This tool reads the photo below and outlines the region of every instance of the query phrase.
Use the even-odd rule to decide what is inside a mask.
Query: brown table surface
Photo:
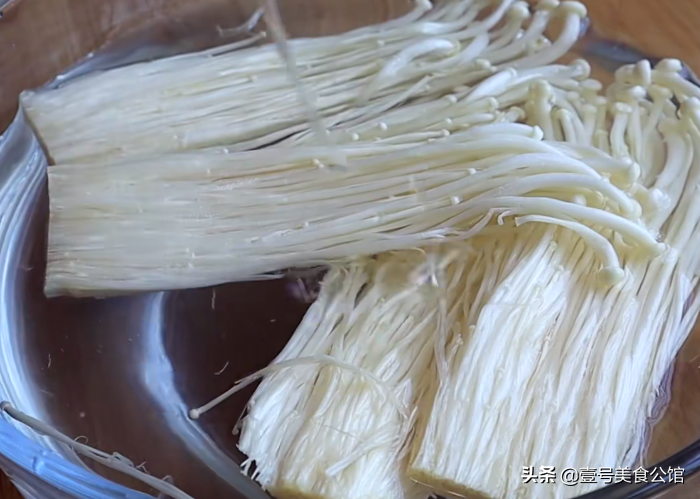
[[[4,474],[0,474],[0,498],[5,499],[22,499],[21,495],[12,485],[8,478]]]
[[[677,57],[683,60],[696,70],[700,71],[700,32],[697,28],[700,23],[700,0],[582,0],[588,7],[595,26],[605,36],[624,42],[652,55]],[[64,29],[71,29],[71,23],[86,23],[95,25],[90,31],[99,32],[99,20],[83,15],[77,20],[65,16],[71,4],[85,4],[84,0],[15,0],[10,2],[10,9],[25,9],[53,17],[61,22],[65,22]],[[666,492],[663,497],[678,499],[700,499],[700,473],[682,486],[676,487]],[[0,472],[0,499],[21,499],[20,495],[5,476]],[[5,105],[0,111],[0,127],[4,127],[10,111]],[[2,89],[7,93],[18,91],[10,83]],[[93,4],[106,4],[116,0],[93,0]],[[48,75],[34,75],[38,83]],[[299,5],[313,0],[295,0]],[[78,57],[83,54],[70,54],[70,58]],[[0,21],[0,40],[2,40],[2,25]],[[180,4],[189,0],[174,0]],[[123,5],[131,0],[120,0]],[[12,46],[21,52],[23,48]]]

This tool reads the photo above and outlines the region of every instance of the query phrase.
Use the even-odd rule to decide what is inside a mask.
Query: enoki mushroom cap
[[[683,69],[683,64],[680,60],[672,58],[667,58],[669,59],[664,59],[658,62],[654,69],[661,72],[672,73],[680,73]]]
[[[652,69],[651,64],[649,60],[644,59],[638,62],[635,66],[634,73],[636,77],[638,84],[646,88],[650,86],[652,81]]]
[[[529,7],[527,2],[522,1],[518,1],[511,6],[508,11],[507,15],[509,19],[518,20],[524,20],[529,18],[531,14]]]
[[[552,11],[558,8],[560,4],[559,0],[540,0],[535,8],[540,11]]]
[[[568,65],[572,70],[572,75],[574,79],[581,81],[585,81],[590,77],[592,69],[590,63],[583,59],[576,59]]]
[[[625,273],[623,269],[619,267],[609,267],[599,270],[596,276],[598,281],[602,286],[606,287],[610,287],[615,285],[619,283],[624,279]]]
[[[555,96],[554,91],[550,83],[543,79],[539,79],[532,83],[530,87],[530,94],[533,99],[537,100],[541,100],[551,104]]]
[[[587,9],[583,3],[576,1],[565,1],[559,6],[558,11],[566,15],[575,15],[581,18],[586,18],[588,14]]]
[[[619,83],[632,84],[635,82],[635,67],[632,65],[623,65],[617,69],[614,74],[615,81]]]
[[[648,92],[654,101],[661,100],[667,100],[673,98],[673,92],[667,87],[656,84],[652,84],[648,89]]]

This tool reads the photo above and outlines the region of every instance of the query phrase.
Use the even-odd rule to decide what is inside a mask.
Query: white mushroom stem
[[[556,137],[551,115],[552,109],[552,102],[554,95],[551,85],[544,80],[538,80],[530,86],[530,103],[533,122],[539,126],[543,131],[546,140],[555,141]]]
[[[582,3],[574,1],[564,1],[557,9],[557,13],[565,16],[564,25],[557,39],[548,47],[539,52],[519,60],[512,66],[517,69],[537,66],[545,64],[549,61],[558,59],[569,51],[569,50],[579,37],[582,21],[587,15],[587,11],[585,7]]]
[[[671,245],[678,248],[689,247],[693,248],[695,245],[689,245],[693,232],[697,230],[697,225],[700,220],[700,131],[694,123],[688,125],[688,132],[693,145],[692,156],[692,162],[685,185],[676,209],[682,218],[682,222],[670,228],[667,235],[667,239]],[[694,273],[695,268],[691,269]]]
[[[512,4],[515,3],[515,0],[500,0],[498,7],[486,18],[480,21],[478,21],[468,28],[457,33],[456,37],[459,41],[472,38],[488,31],[498,24],[507,12]]]
[[[684,78],[679,74],[682,69],[682,62],[675,60],[665,60],[669,67],[667,68],[663,65],[664,61],[661,61],[652,72],[652,83],[668,88],[675,94],[680,97],[693,97],[700,98],[700,89],[698,86]],[[659,69],[661,67],[664,69]]]
[[[656,230],[660,229],[674,210],[682,193],[683,187],[693,162],[693,145],[689,135],[684,128],[688,126],[687,120],[684,125],[667,122],[665,126],[660,127],[666,147],[666,162],[651,190],[657,192],[658,206],[656,212],[650,217],[649,226]]]
[[[524,22],[530,18],[530,11],[526,2],[518,1],[509,8],[507,15],[507,22],[500,30],[494,31],[490,37],[492,41],[489,46],[489,52],[502,48],[514,42],[524,34],[522,29]]]
[[[598,271],[597,277],[602,286],[608,288],[621,282],[624,277],[624,273],[616,253],[612,245],[606,238],[583,224],[564,220],[560,220],[544,216],[530,215],[515,218],[515,222],[517,226],[527,223],[535,222],[552,224],[561,226],[573,231],[583,239],[586,243],[599,257],[603,263],[604,268]]]
[[[537,10],[533,16],[530,23],[523,36],[510,45],[493,51],[488,54],[489,60],[496,64],[500,64],[505,61],[519,56],[526,52],[528,45],[542,36],[552,16],[552,13],[559,4],[558,0],[540,2],[537,7]]]
[[[620,102],[616,102],[613,106],[613,124],[610,133],[610,141],[613,157],[620,159],[631,156],[625,137],[626,132],[632,108],[627,104]]]
[[[508,210],[512,215],[524,215],[531,214],[547,216],[553,213],[557,213],[559,218],[566,218],[597,225],[608,227],[618,232],[629,241],[633,241],[644,249],[649,255],[655,256],[665,251],[665,245],[656,241],[655,237],[646,229],[622,217],[597,209],[553,199],[538,197],[499,197],[472,203],[464,203],[462,208],[470,208],[449,221],[449,225],[458,225],[461,220],[468,220],[480,214],[496,208]]]
[[[457,45],[451,40],[435,38],[422,41],[407,47],[400,52],[386,63],[381,70],[370,82],[357,99],[362,106],[377,92],[390,85],[396,74],[400,71],[414,59],[431,53],[444,54],[449,54],[459,49]]]
[[[633,159],[640,164],[644,162],[645,158],[643,153],[645,145],[643,141],[643,137],[640,102],[645,98],[646,92],[644,88],[640,86],[634,86],[624,91],[619,97],[622,101],[630,106],[631,110],[626,132],[626,139],[629,144],[630,152]]]

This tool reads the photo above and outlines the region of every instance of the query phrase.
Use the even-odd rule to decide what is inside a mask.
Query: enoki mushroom
[[[459,86],[472,85],[507,66],[547,65],[575,42],[566,28],[553,44],[538,43],[550,17],[564,16],[567,27],[579,23],[586,10],[577,2],[544,1],[534,12],[533,28],[522,37],[506,36],[495,26],[508,17],[513,27],[531,17],[521,1],[501,0],[494,2],[463,0],[433,7],[427,0],[417,0],[415,10],[402,18],[333,36],[290,40],[282,45],[295,79],[301,83],[302,102],[313,103],[315,127],[308,122],[308,106],[299,105],[297,91],[283,70],[289,66],[279,58],[275,44],[234,50],[224,47],[106,71],[67,82],[58,89],[24,92],[20,102],[55,163],[93,162],[205,148],[234,149],[267,146],[293,134],[316,128],[317,136],[326,125],[331,133],[341,129],[344,120],[358,120],[416,99],[433,100]],[[278,39],[280,28],[273,22],[273,36]],[[474,20],[491,9],[491,13],[481,21]]]

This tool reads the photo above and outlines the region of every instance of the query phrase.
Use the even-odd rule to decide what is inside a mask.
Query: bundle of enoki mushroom
[[[302,265],[330,264],[321,293],[285,350],[271,366],[191,414],[197,418],[244,385],[264,376],[242,423],[240,445],[255,465],[255,478],[280,498],[424,497],[434,493],[495,497],[569,497],[602,485],[522,484],[522,467],[630,467],[643,457],[647,422],[666,371],[697,317],[698,255],[687,252],[699,244],[700,92],[681,78],[679,62],[667,59],[653,69],[645,62],[621,69],[604,95],[585,63],[549,65],[575,42],[584,8],[576,2],[541,1],[532,17],[523,3],[502,0],[479,22],[490,1],[449,1],[431,11],[426,4],[400,20],[327,39],[293,41],[302,83],[313,92],[332,139],[318,144],[271,47],[212,52],[135,66],[85,78],[59,89],[25,96],[22,103],[57,164],[49,169],[51,212],[46,293],[92,295],[211,285]],[[560,36],[551,44],[541,36],[550,18],[558,13],[566,18]],[[258,151],[244,150],[281,141],[276,147]]]
[[[24,93],[20,102],[55,163],[91,162],[221,146],[230,151],[243,150],[272,144],[292,134],[310,129],[306,111],[297,101],[297,95],[274,45],[232,50],[260,39],[262,33],[238,44],[84,76],[55,89]],[[342,123],[363,122],[411,99],[430,102],[460,86],[473,85],[505,67],[536,68],[560,58],[576,42],[585,8],[577,2],[541,1],[532,16],[525,2],[512,0],[465,0],[445,3],[433,9],[428,0],[417,0],[415,9],[402,18],[330,37],[291,40],[288,46],[296,61],[298,77],[330,131],[343,136]],[[551,42],[542,35],[552,18],[562,18],[564,25],[557,39]]]
[[[639,218],[642,209],[632,196],[606,178],[608,171],[618,174],[623,185],[636,165],[602,154],[588,160],[580,157],[589,151],[542,140],[539,129],[519,124],[495,124],[452,135],[441,141],[419,147],[410,145],[356,145],[336,148],[347,158],[349,167],[318,168],[324,152],[314,147],[209,156],[183,154],[121,164],[57,165],[48,170],[51,210],[46,288],[47,295],[67,293],[90,295],[129,291],[187,288],[249,278],[265,272],[418,246],[431,242],[468,238],[490,223],[495,215],[535,215],[548,217],[541,220],[570,227],[581,234],[601,254],[603,282],[617,282],[623,274],[611,244],[582,222],[600,224],[617,232],[642,255],[657,255],[663,248]],[[578,201],[588,195],[593,198],[587,207]]]
[[[343,108],[334,107],[325,114],[331,126],[331,147],[308,144],[312,136],[302,130],[287,139],[276,150],[236,153],[231,151],[268,144],[295,131],[274,103],[281,99],[294,108],[295,99],[272,49],[266,47],[230,52],[208,52],[119,69],[79,79],[63,87],[27,96],[22,103],[58,165],[49,170],[51,216],[46,294],[100,295],[130,291],[179,288],[215,284],[289,267],[403,248],[449,238],[465,238],[479,229],[491,215],[519,202],[516,212],[546,215],[561,206],[565,213],[575,210],[581,218],[609,215],[565,203],[572,198],[554,190],[577,191],[594,181],[611,201],[612,211],[634,222],[636,206],[614,187],[597,181],[607,172],[624,185],[637,167],[601,157],[588,165],[572,164],[582,153],[567,153],[538,142],[538,130],[506,123],[524,120],[522,105],[535,105],[534,116],[546,111],[550,99],[565,121],[575,111],[566,99],[566,89],[579,88],[595,94],[596,82],[588,80],[589,66],[580,60],[568,66],[543,65],[567,51],[575,41],[585,9],[577,2],[542,1],[532,17],[525,3],[504,0],[500,2],[449,2],[427,13],[424,2],[403,19],[325,39],[290,41],[303,68],[303,57],[333,58],[334,63],[313,65],[333,96],[347,93],[334,68],[338,64],[364,75],[368,65],[378,70],[367,77],[354,76]],[[157,155],[181,147],[150,134],[171,133],[181,120],[186,133],[201,133],[215,117],[217,134],[240,129],[253,130],[254,136],[228,135],[207,143],[187,142],[185,149],[230,142],[227,146],[184,154]],[[261,61],[252,96],[239,91],[224,100],[232,82],[220,75],[242,69],[245,56]],[[632,230],[643,246],[653,250],[649,232],[616,217],[611,223]],[[565,21],[557,39],[551,43],[541,36],[551,18],[559,16]],[[509,155],[521,158],[469,181],[463,175],[487,168]],[[367,40],[392,48],[385,56],[366,61]],[[522,153],[546,154],[545,165],[521,169]],[[267,120],[244,106],[259,101],[265,115],[275,112],[272,127],[255,128]],[[590,103],[581,135],[592,132],[598,110]],[[339,58],[326,52],[357,44],[358,56]],[[545,192],[546,204],[521,199],[525,193]],[[463,48],[455,54],[433,50],[450,43]],[[438,140],[418,156],[409,148]],[[468,129],[485,122],[504,126],[478,131]],[[531,173],[575,174],[526,179]],[[203,107],[203,100],[223,106],[224,112]],[[160,74],[183,69],[178,79]],[[149,95],[147,82],[161,75]],[[314,89],[315,79],[304,79],[305,88]],[[263,62],[271,58],[276,62],[265,72]],[[299,111],[300,127],[307,128],[303,112]],[[473,21],[489,7],[493,8],[482,20]],[[316,175],[326,165],[332,175]],[[545,128],[549,141],[559,138]],[[277,82],[268,92],[267,79]],[[109,257],[116,252],[128,261]],[[108,144],[119,141],[118,151]],[[494,28],[506,16],[505,25]]]
[[[560,217],[501,213],[500,223],[490,224],[468,241],[390,253],[328,273],[321,294],[286,348],[270,368],[259,374],[267,376],[250,402],[242,427],[240,447],[256,465],[254,477],[279,497],[361,498],[375,493],[382,497],[411,497],[431,494],[496,497],[571,497],[601,487],[603,483],[523,483],[522,467],[554,466],[558,469],[590,467],[634,467],[644,456],[649,417],[653,414],[664,376],[698,316],[700,300],[695,294],[700,254],[691,250],[700,242],[700,105],[696,90],[680,79],[678,61],[666,60],[652,71],[647,61],[620,70],[606,97],[590,95],[568,96],[575,113],[544,111],[531,104],[527,118],[565,140],[560,147],[585,153],[583,161],[597,162],[605,153],[582,146],[592,141],[627,165],[637,165],[623,190],[640,202],[640,225],[662,238],[657,256],[651,257],[603,222],[582,224],[569,215]],[[602,282],[596,275],[606,254],[618,255],[622,280]],[[584,189],[573,196],[579,207],[611,206],[600,191]],[[587,101],[595,102],[601,114],[590,131],[586,131]],[[192,414],[199,416],[245,383]],[[542,82],[535,85],[535,94],[552,91]],[[432,354],[431,369],[425,369],[427,350]]]

